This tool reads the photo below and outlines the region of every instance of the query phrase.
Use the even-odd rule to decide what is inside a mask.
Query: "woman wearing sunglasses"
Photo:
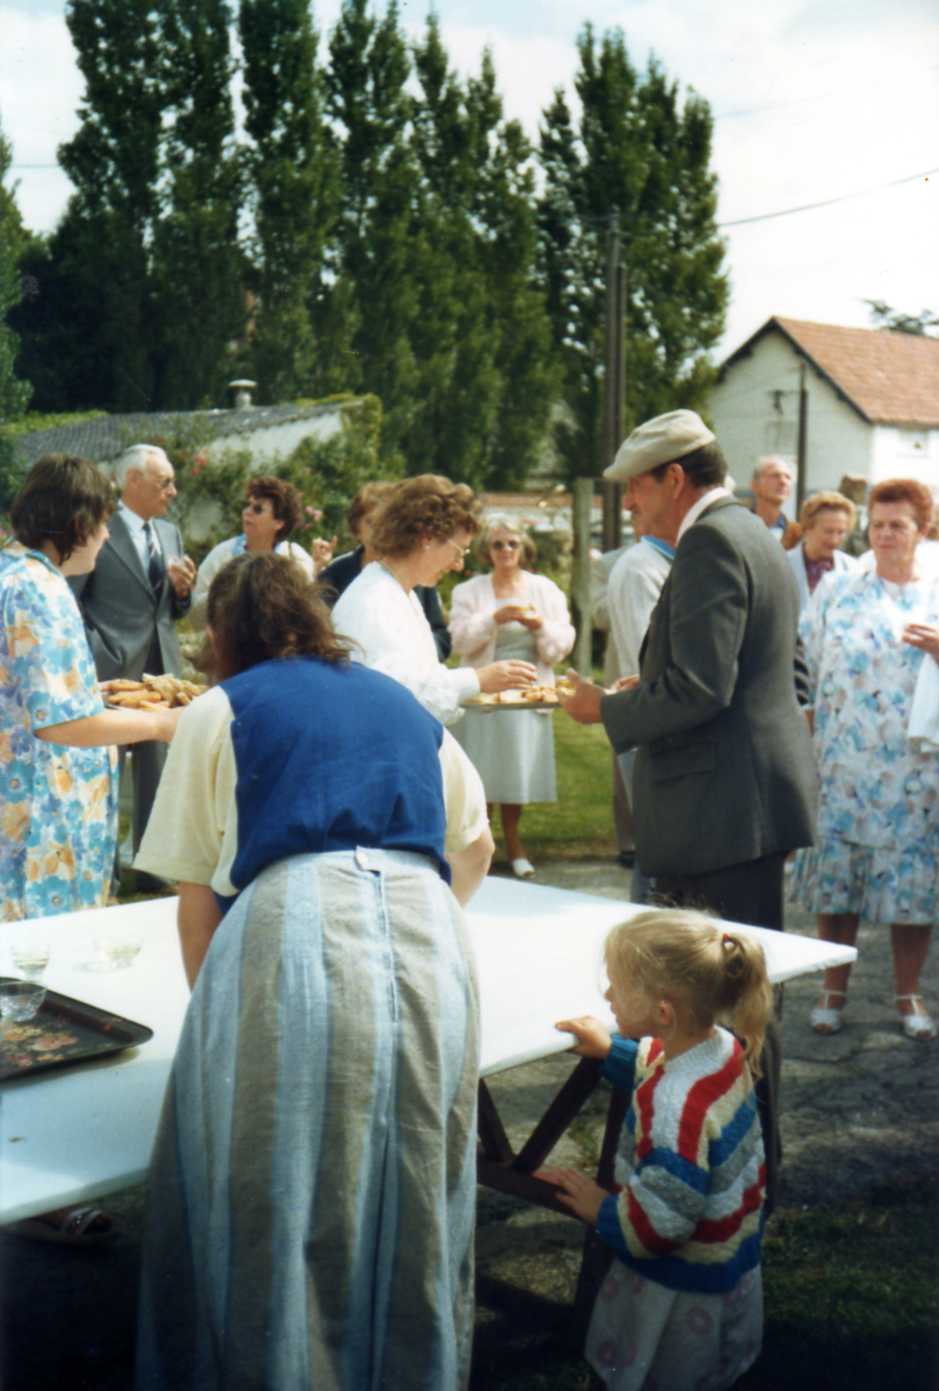
[[[204,624],[209,588],[216,575],[233,557],[247,552],[253,554],[274,552],[287,556],[301,566],[312,580],[315,576],[314,562],[308,552],[288,537],[301,521],[303,512],[300,494],[290,482],[274,476],[260,476],[251,479],[246,486],[242,518],[243,533],[220,542],[210,551],[199,567],[190,614],[190,619],[200,626]]]
[[[572,650],[575,634],[563,592],[550,580],[527,569],[535,557],[535,546],[529,535],[505,518],[490,523],[479,540],[480,555],[491,565],[491,570],[454,587],[450,628],[455,652],[477,669],[496,660],[522,660],[535,664],[539,684],[554,685],[553,667]],[[530,879],[535,872],[518,835],[523,805],[556,800],[555,755],[550,711],[513,711],[510,717],[467,709],[465,719],[454,731],[482,778],[489,804],[500,803],[505,850],[515,876]]]

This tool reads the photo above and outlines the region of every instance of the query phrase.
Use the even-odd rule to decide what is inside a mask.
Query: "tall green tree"
[[[116,409],[146,410],[153,402],[152,342],[153,310],[148,250],[156,219],[163,101],[160,88],[159,41],[152,5],[145,0],[68,0],[66,18],[85,85],[78,133],[59,149],[59,161],[76,188],[64,218],[50,242],[47,271],[61,309],[57,346],[65,373],[63,406],[100,405]]]
[[[239,244],[240,166],[235,146],[232,86],[234,67],[230,49],[231,7],[223,0],[161,0],[159,8],[160,78],[165,124],[160,214],[155,231],[153,249],[156,334],[156,395],[161,405],[179,408],[224,404],[224,387],[235,366],[247,319],[245,258]]]
[[[338,160],[323,119],[323,79],[316,63],[318,41],[307,0],[242,0],[239,15],[244,77],[245,130],[251,141],[244,157],[254,227],[249,246],[257,298],[250,349],[250,371],[259,383],[262,399],[275,401],[313,392],[316,346],[310,310],[322,272],[325,242],[335,221],[339,201]]]
[[[582,110],[576,125],[562,92],[557,92],[541,123],[541,155],[544,178],[540,215],[543,284],[564,377],[565,420],[558,437],[570,474],[597,472],[607,461],[601,458],[606,243],[612,218],[618,219],[627,273],[625,420],[628,428],[649,415],[680,405],[700,405],[714,374],[706,355],[722,333],[728,295],[723,246],[716,229],[716,178],[710,168],[712,125],[708,104],[693,94],[681,103],[678,90],[653,59],[641,76],[631,64],[621,31],[608,32],[598,40],[588,25],[578,39],[580,64],[575,83]]]
[[[26,240],[13,189],[6,187],[12,160],[12,147],[0,128],[0,428],[23,413],[29,400],[30,390],[29,384],[19,378],[16,368],[18,341],[8,322],[9,313],[21,298],[20,255]],[[11,444],[0,434],[0,508],[6,508],[17,480]]]
[[[384,403],[383,455],[400,455],[417,397],[419,375],[412,340],[420,300],[412,234],[418,174],[411,144],[411,99],[406,90],[412,67],[394,2],[380,19],[371,14],[368,0],[346,0],[329,42],[330,61],[326,71],[326,111],[336,137],[341,173],[342,200],[321,285],[314,304],[314,325],[317,341],[317,389],[341,389],[373,392]],[[419,472],[423,461],[408,460],[409,465]]]

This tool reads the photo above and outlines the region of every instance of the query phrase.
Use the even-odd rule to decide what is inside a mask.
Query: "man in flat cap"
[[[636,747],[634,820],[637,858],[645,873],[655,878],[657,893],[674,901],[710,908],[729,919],[779,929],[783,926],[783,872],[786,853],[813,840],[815,773],[808,729],[795,698],[794,667],[799,599],[783,549],[758,518],[736,502],[725,486],[726,464],[714,436],[695,412],[679,409],[646,422],[626,439],[605,475],[626,484],[625,503],[644,528],[662,536],[674,531],[676,552],[642,649],[638,679],[612,694],[578,678],[574,693],[562,703],[582,723],[602,722],[616,752]],[[778,1142],[770,1127],[767,1148],[769,1200],[773,1198]]]

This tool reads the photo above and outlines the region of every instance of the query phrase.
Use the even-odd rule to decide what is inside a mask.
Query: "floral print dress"
[[[0,921],[58,914],[105,903],[114,861],[117,811],[114,749],[103,748],[70,748],[37,739],[36,730],[98,714],[103,707],[79,609],[64,576],[45,556],[12,541],[0,550]]]
[[[869,922],[931,924],[939,918],[939,758],[917,750],[907,736],[913,693],[922,661],[934,659],[900,640],[908,622],[939,623],[939,582],[935,579],[899,585],[866,571],[833,576],[823,582],[803,615],[800,629],[815,691],[815,746],[821,780],[817,846],[799,853],[793,880],[793,897],[811,911],[825,914],[856,913]]]

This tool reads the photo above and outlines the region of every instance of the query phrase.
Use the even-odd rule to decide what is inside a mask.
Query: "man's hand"
[[[188,597],[195,583],[197,568],[189,556],[174,556],[167,561],[167,576],[178,599],[184,599]]]
[[[557,1196],[563,1204],[590,1226],[596,1225],[603,1200],[609,1196],[608,1192],[586,1176],[574,1170],[558,1168],[548,1168],[535,1171],[535,1177],[555,1186],[561,1190]]]
[[[640,684],[640,679],[638,675],[631,674],[620,678],[616,680],[610,689],[610,693],[616,693],[633,689]]]
[[[559,689],[559,701],[568,714],[579,723],[592,724],[601,722],[601,700],[606,692],[600,687],[591,682],[583,680],[575,671],[569,671]]]
[[[337,538],[335,534],[331,539],[317,538],[313,539],[312,554],[315,575],[317,575],[331,562],[337,543]]]

